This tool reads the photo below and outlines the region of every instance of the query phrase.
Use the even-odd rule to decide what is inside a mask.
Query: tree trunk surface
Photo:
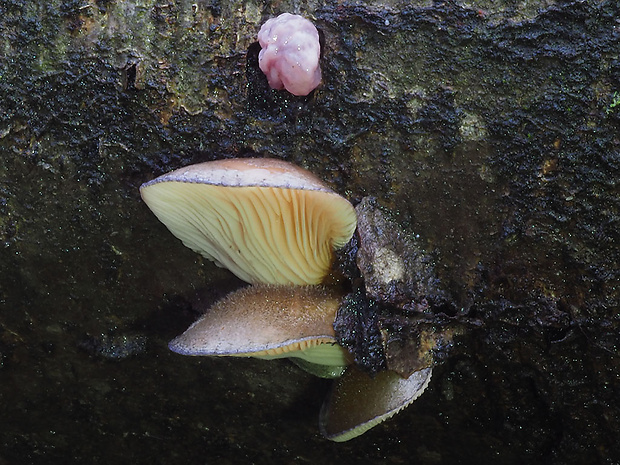
[[[453,1],[283,2],[67,0],[40,1],[0,0],[0,463],[254,463],[410,463],[427,464],[618,463],[620,459],[620,311],[620,3],[616,1]],[[355,204],[370,195],[429,253],[446,302],[429,316],[459,327],[458,334],[438,358],[429,388],[411,407],[357,439],[337,445],[320,436],[317,416],[331,382],[308,375],[286,361],[185,357],[169,352],[166,345],[197,318],[198,299],[208,304],[243,283],[180,244],[141,201],[138,189],[143,182],[186,164],[252,154],[285,159],[312,171]],[[286,11],[311,18],[321,33],[323,82],[308,98],[270,89],[258,66],[257,31],[265,20]]]

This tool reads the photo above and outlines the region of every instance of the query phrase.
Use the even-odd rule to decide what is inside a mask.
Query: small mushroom
[[[341,296],[335,290],[321,286],[289,286],[253,285],[234,292],[216,303],[198,320],[181,335],[170,342],[169,346],[172,351],[185,355],[210,356],[237,356],[270,359],[289,357],[296,357],[312,364],[340,367],[348,365],[351,361],[348,352],[337,344],[333,324]]]
[[[348,367],[343,377],[335,381],[332,391],[322,408],[320,416],[320,428],[323,435],[330,440],[338,442],[348,441],[362,434],[383,421],[391,417],[409,405],[421,395],[430,382],[432,371],[430,367],[415,372],[407,378],[403,378],[393,371],[382,371],[372,378],[353,365]]]
[[[213,161],[192,165],[170,172],[142,185],[140,189],[142,198],[159,219],[187,246],[220,266],[225,267],[246,282],[255,283],[303,285],[320,283],[329,272],[332,263],[334,250],[346,244],[354,233],[356,226],[356,214],[352,205],[308,171],[281,160],[248,158]]]

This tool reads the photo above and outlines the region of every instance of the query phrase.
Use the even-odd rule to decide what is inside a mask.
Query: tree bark
[[[620,460],[620,359],[618,355],[620,230],[620,4],[616,1],[566,2],[369,2],[365,3],[275,2],[74,0],[43,2],[0,1],[0,241],[0,403],[4,427],[0,429],[0,462],[63,463],[163,462],[274,463],[312,462],[451,463],[466,461],[509,463],[608,463]],[[252,154],[286,159],[311,170],[355,203],[372,194],[434,258],[434,268],[448,302],[433,314],[463,328],[438,361],[428,391],[403,413],[348,444],[332,444],[318,436],[317,415],[330,383],[308,376],[285,362],[184,358],[168,352],[165,344],[197,318],[196,309],[241,284],[176,241],[139,199],[139,184],[188,163]],[[271,90],[258,67],[256,35],[261,23],[285,10],[312,18],[321,33],[323,83],[306,98]]]

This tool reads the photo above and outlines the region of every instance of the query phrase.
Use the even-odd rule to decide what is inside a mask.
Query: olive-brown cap
[[[391,371],[382,371],[372,378],[353,365],[348,368],[343,377],[335,381],[332,391],[322,408],[320,416],[320,428],[322,433],[326,438],[338,442],[348,441],[362,434],[383,421],[391,417],[410,404],[422,394],[430,382],[432,371],[431,367],[416,371],[406,379]]]

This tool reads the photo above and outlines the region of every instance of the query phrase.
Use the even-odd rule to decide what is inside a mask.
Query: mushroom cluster
[[[232,272],[251,286],[232,293],[216,303],[194,324],[169,344],[170,350],[184,355],[255,357],[268,359],[290,357],[311,373],[327,377],[339,377],[321,412],[321,431],[329,440],[344,441],[356,437],[384,419],[391,416],[417,398],[427,386],[431,376],[431,367],[424,368],[405,379],[394,372],[381,372],[374,378],[352,365],[352,355],[338,343],[334,323],[344,293],[339,287],[324,284],[331,270],[335,250],[345,245],[355,233],[357,221],[356,212],[352,205],[308,171],[281,160],[247,158],[215,161],[188,166],[163,175],[140,186],[141,196],[151,210],[185,245]]]
[[[355,231],[357,221],[354,207],[308,171],[286,162],[274,159],[247,158],[205,162],[175,170],[142,185],[140,191],[144,201],[173,234],[187,246],[219,265],[227,268],[241,279],[254,285],[231,294],[211,307],[207,314],[169,345],[173,351],[187,355],[251,356],[264,358],[295,357],[312,364],[343,367],[350,363],[347,351],[337,344],[333,324],[341,297],[338,289],[319,285],[331,269],[334,250],[347,243]]]

